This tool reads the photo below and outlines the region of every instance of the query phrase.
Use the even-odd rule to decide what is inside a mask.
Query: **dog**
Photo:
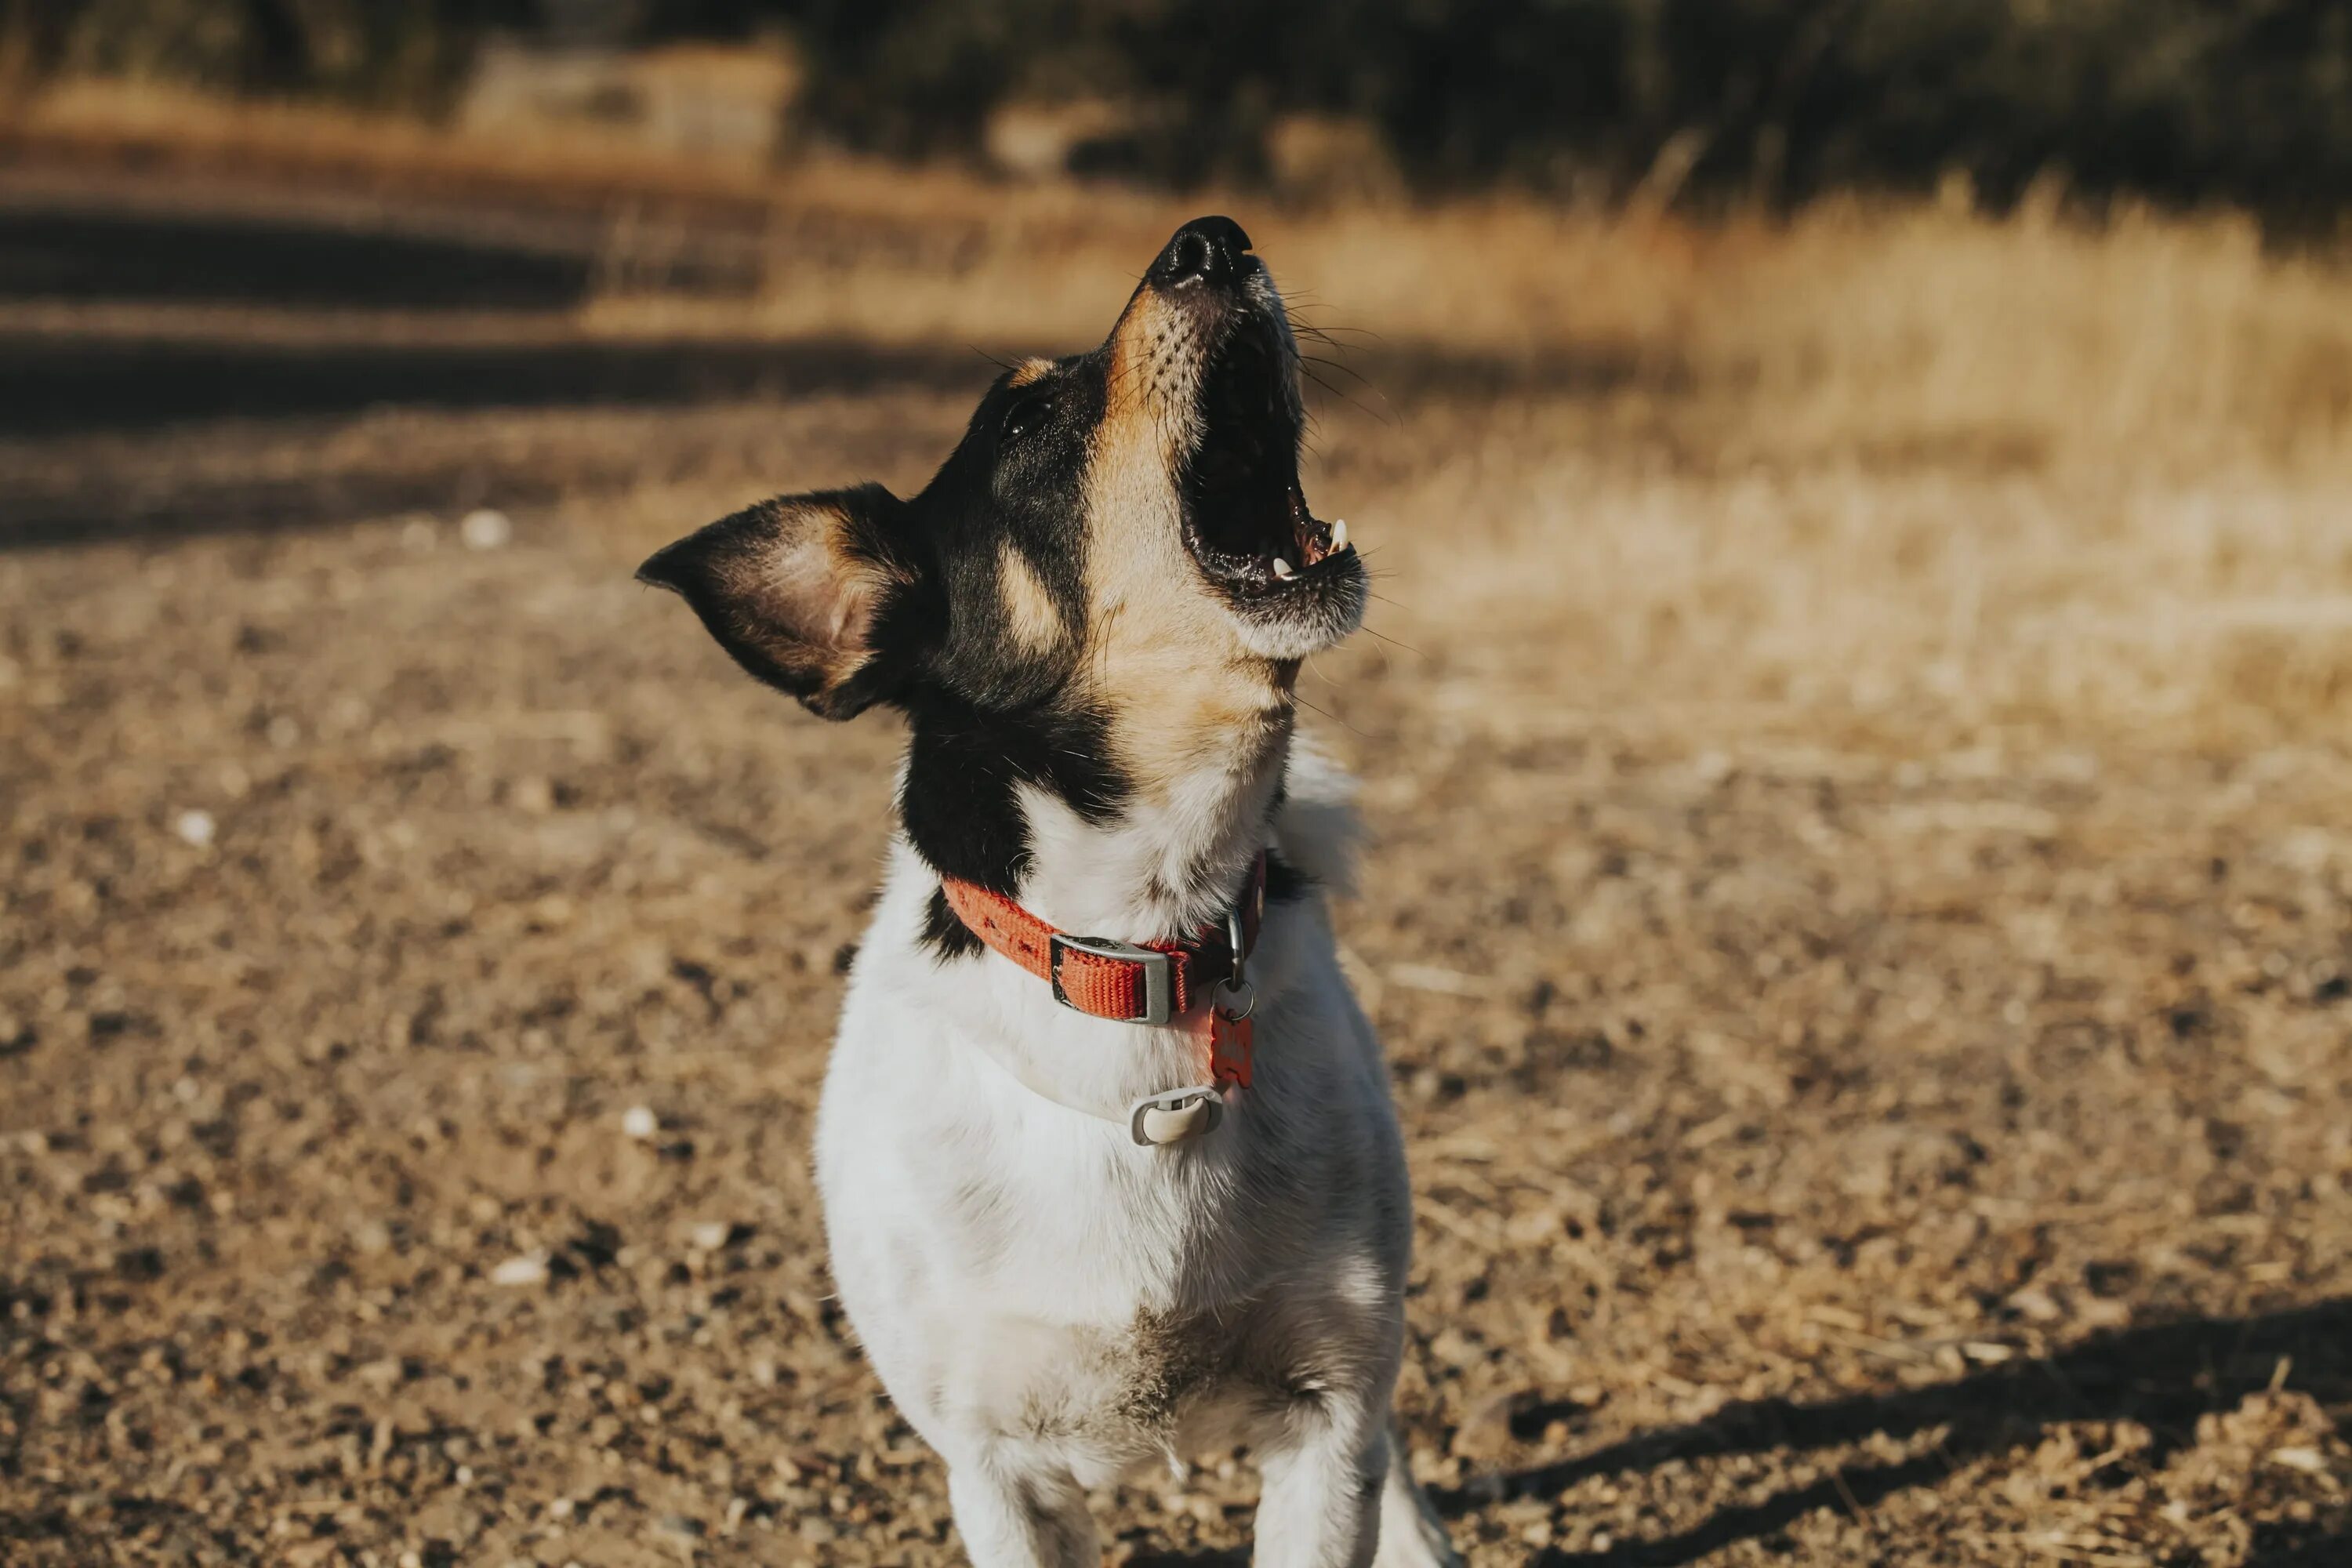
[[[741,668],[834,721],[881,704],[902,711],[908,732],[885,884],[852,970],[818,1116],[816,1165],[838,1298],[898,1408],[945,1460],[956,1527],[977,1568],[1099,1563],[1087,1490],[1215,1447],[1247,1446],[1262,1468],[1255,1560],[1272,1568],[1426,1568],[1459,1562],[1406,1467],[1389,1413],[1401,1359],[1411,1222],[1408,1178],[1382,1053],[1339,971],[1325,895],[1349,886],[1353,823],[1346,778],[1293,737],[1300,662],[1352,633],[1364,615],[1368,574],[1344,525],[1313,517],[1297,479],[1303,417],[1297,351],[1284,300],[1239,225],[1214,216],[1183,225],[1156,257],[1100,347],[1000,375],[934,479],[909,500],[875,484],[767,500],[654,554],[641,578],[679,594]]]

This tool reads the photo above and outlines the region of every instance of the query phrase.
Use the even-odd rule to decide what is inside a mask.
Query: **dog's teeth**
[[[1348,549],[1348,526],[1345,519],[1335,519],[1330,527],[1330,540],[1329,552],[1335,554]]]
[[[1274,574],[1278,579],[1288,580],[1294,577],[1296,572],[1285,558],[1274,557],[1271,563]]]

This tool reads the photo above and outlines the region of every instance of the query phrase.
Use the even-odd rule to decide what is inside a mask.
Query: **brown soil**
[[[0,557],[0,1559],[15,1563],[929,1563],[956,1561],[940,1468],[891,1413],[829,1299],[807,1145],[829,1026],[885,835],[889,722],[824,726],[742,679],[672,602],[629,581],[641,551],[754,493],[866,475],[919,485],[990,367],[869,363],[762,398],[623,397],[605,407],[287,411],[119,431],[84,414],[0,444],[0,496],[41,508]],[[2261,743],[2230,738],[2244,703],[2199,672],[2162,725],[2101,699],[1991,718],[1969,706],[2011,642],[1995,608],[1959,688],[1889,629],[1886,694],[1833,693],[1736,584],[1652,603],[1666,517],[1731,515],[1785,572],[1878,594],[1806,488],[1971,519],[2087,483],[2079,473],[1971,469],[1969,450],[1793,459],[1765,501],[1608,388],[1517,387],[1402,386],[1382,416],[1328,406],[1316,493],[1354,517],[1399,494],[1460,498],[1393,521],[1385,631],[1307,681],[1315,726],[1365,777],[1371,871],[1341,921],[1348,961],[1390,1047],[1412,1145],[1419,1226],[1404,1408],[1413,1458],[1475,1563],[2320,1564],[2352,1561],[2352,862],[2340,725],[2311,697],[2260,708]],[[1248,1469],[1210,1454],[1188,1483],[1099,1500],[1119,1561],[1213,1562],[1247,1540]],[[1473,516],[1497,493],[1551,493],[1565,471],[1598,536],[1628,519],[1607,584]],[[513,539],[471,548],[457,519],[481,500],[509,508]],[[1797,669],[1762,696],[1725,687],[1750,652]],[[1470,584],[1484,571],[1521,573],[1516,599]],[[2296,642],[2266,670],[2327,670]],[[1818,664],[1866,665],[1823,628]]]

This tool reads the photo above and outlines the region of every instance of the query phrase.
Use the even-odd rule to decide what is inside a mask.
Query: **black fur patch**
[[[1304,899],[1312,888],[1312,879],[1305,873],[1288,863],[1276,849],[1269,847],[1266,852],[1265,897],[1269,903],[1291,903]]]
[[[1011,712],[988,710],[940,693],[929,693],[908,702],[911,742],[898,807],[909,840],[933,869],[1006,896],[1016,896],[1030,858],[1027,827],[1015,795],[1022,783],[1051,791],[1090,824],[1113,820],[1129,795],[1129,784],[1110,760],[1106,727],[1099,715],[1044,706]]]
[[[966,926],[950,905],[943,890],[934,889],[926,910],[920,941],[941,961],[978,955],[984,948],[982,940]]]
[[[1016,387],[1003,376],[976,410],[961,441],[913,504],[936,563],[939,613],[927,673],[930,682],[983,709],[1003,710],[1046,701],[1067,682],[1084,637],[1087,542],[1082,490],[1105,401],[1106,357],[1099,353],[1061,361],[1039,378]],[[1055,647],[1040,647],[1012,626],[1003,580],[1008,552],[1024,566],[1057,612],[1065,635]]]

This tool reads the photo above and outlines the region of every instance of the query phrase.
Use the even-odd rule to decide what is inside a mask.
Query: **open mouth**
[[[1199,405],[1202,436],[1183,479],[1185,544],[1206,576],[1234,599],[1270,608],[1279,602],[1317,597],[1318,590],[1356,581],[1361,570],[1343,521],[1325,521],[1311,513],[1297,478],[1298,414],[1290,392],[1288,353],[1271,332],[1244,323],[1231,332],[1203,380]]]

